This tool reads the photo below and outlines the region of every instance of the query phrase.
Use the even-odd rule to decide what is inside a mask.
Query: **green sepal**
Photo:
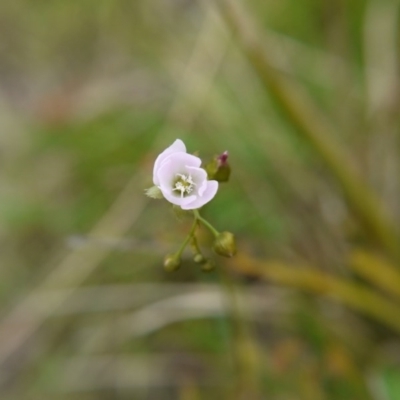
[[[164,197],[159,187],[155,186],[153,186],[145,190],[145,194],[149,197],[153,199],[160,199],[164,198]]]

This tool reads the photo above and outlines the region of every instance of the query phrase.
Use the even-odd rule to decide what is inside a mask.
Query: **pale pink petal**
[[[201,168],[188,166],[187,167],[186,169],[188,174],[190,174],[194,182],[199,186],[203,184],[203,182],[207,180],[207,174],[205,170]]]
[[[185,204],[181,205],[181,208],[185,210],[197,209],[201,207],[205,204],[209,202],[215,196],[218,189],[218,182],[216,181],[207,181],[207,186],[202,196],[197,196],[197,198],[193,201],[187,204]]]
[[[200,168],[201,162],[200,158],[186,153],[186,148],[184,144],[181,140],[177,139],[172,145],[165,150],[158,156],[154,165],[153,174],[153,181],[155,185],[159,187],[164,197],[170,202],[179,206],[183,209],[189,210],[199,208],[211,200],[215,195],[218,189],[218,182],[214,181],[207,181],[207,174],[204,169]],[[174,184],[181,175],[189,176],[194,183],[193,190],[189,196],[183,196],[179,190],[174,190]]]
[[[198,188],[197,192],[199,196],[203,196],[204,193],[207,188],[208,181],[206,180],[204,180],[200,186]]]
[[[200,168],[192,167],[187,167],[187,171],[191,176],[196,185],[196,194],[202,196],[207,186],[207,173],[204,169]]]
[[[198,157],[185,153],[180,152],[171,155],[166,158],[156,172],[154,182],[157,182],[156,185],[161,185],[161,179],[166,185],[167,181],[171,184],[173,180],[177,177],[177,174],[187,174],[188,170],[186,169],[189,167],[200,167],[201,161]]]
[[[182,197],[180,191],[173,191],[173,184],[176,178],[175,164],[173,159],[167,159],[163,164],[158,171],[157,176],[160,183],[159,187],[163,195],[166,199],[172,203],[180,206],[185,205],[196,199],[196,196],[194,195]]]
[[[178,174],[188,174],[188,169],[192,165],[197,165],[202,162],[199,158],[186,153],[175,153],[164,160],[162,164],[158,169],[156,173],[156,177],[158,184],[157,186],[166,186],[166,188],[169,184],[172,190],[172,182],[178,177]]]
[[[193,167],[197,168],[200,167],[201,163],[201,159],[200,158],[190,154],[180,152],[174,154],[169,157],[171,157],[172,163],[176,171],[182,170],[181,174],[185,172],[186,167]]]
[[[172,164],[172,160],[168,159],[163,162],[163,163],[156,173],[156,177],[158,184],[160,187],[160,189],[163,185],[165,188],[169,187],[171,191],[173,183],[176,178],[175,169],[174,169]]]
[[[175,204],[181,206],[181,208],[186,205],[192,202],[196,199],[196,195],[192,195],[185,197],[181,197],[180,192],[173,191],[169,190],[165,190],[165,191],[161,189],[162,193],[166,200],[167,200],[173,204]]]
[[[157,179],[157,172],[163,161],[169,156],[174,153],[183,152],[181,153],[186,153],[186,147],[184,143],[179,139],[177,139],[174,143],[162,152],[157,158],[154,165],[153,172],[153,181],[155,185],[158,185],[159,183]]]

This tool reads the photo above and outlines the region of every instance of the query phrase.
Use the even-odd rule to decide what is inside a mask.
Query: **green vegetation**
[[[136,0],[31,1],[21,0],[0,3],[0,166],[1,315],[0,326],[0,400],[207,399],[400,400],[400,209],[399,76],[399,5],[397,1],[241,0],[188,1]],[[163,268],[163,258],[178,249],[193,222],[190,218],[176,216],[167,202],[147,198],[143,191],[151,186],[154,158],[179,137],[206,162],[227,149],[232,170],[230,182],[222,184],[216,198],[202,209],[202,214],[218,231],[235,233],[239,253],[229,260],[216,256],[216,269],[205,273],[185,250],[180,270],[168,274]],[[198,245],[210,256],[213,236],[202,227]]]

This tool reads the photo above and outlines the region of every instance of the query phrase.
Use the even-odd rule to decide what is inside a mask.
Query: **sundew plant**
[[[398,0],[133,0],[34,1],[30,0],[0,1],[0,302],[0,400],[232,400],[400,400],[400,5]]]
[[[200,208],[212,200],[218,191],[219,181],[227,181],[230,174],[230,168],[228,162],[228,151],[214,158],[207,166],[208,171],[200,167],[202,163],[201,158],[186,153],[186,145],[178,138],[174,143],[160,154],[155,161],[153,173],[153,180],[154,186],[146,190],[146,194],[152,198],[164,198],[171,203],[179,210],[192,211],[194,220],[192,227],[187,237],[178,251],[165,257],[164,266],[166,270],[175,270],[180,267],[182,253],[189,242],[193,251],[194,261],[203,265],[203,269],[208,271],[213,268],[213,262],[205,257],[200,250],[196,236],[196,228],[201,223],[211,231],[214,236],[213,248],[216,253],[226,257],[232,257],[236,252],[236,247],[234,235],[227,231],[220,233],[206,220],[200,216]]]

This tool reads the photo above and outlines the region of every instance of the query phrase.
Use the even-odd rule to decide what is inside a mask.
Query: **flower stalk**
[[[235,237],[232,233],[227,231],[221,232],[217,231],[210,223],[201,216],[198,210],[193,210],[194,215],[196,220],[201,222],[211,231],[215,238],[213,246],[213,250],[218,254],[225,257],[231,257],[235,255],[237,250],[236,245]]]
[[[201,216],[198,209],[195,210],[193,210],[194,215],[196,220],[200,221],[200,222],[210,230],[215,237],[216,239],[220,233],[205,219],[202,217]]]
[[[194,236],[196,228],[198,223],[197,219],[195,219],[189,232],[187,236],[177,252],[171,255],[167,255],[164,260],[164,267],[166,271],[174,271],[178,269],[179,269],[181,262],[181,257],[184,250]]]

